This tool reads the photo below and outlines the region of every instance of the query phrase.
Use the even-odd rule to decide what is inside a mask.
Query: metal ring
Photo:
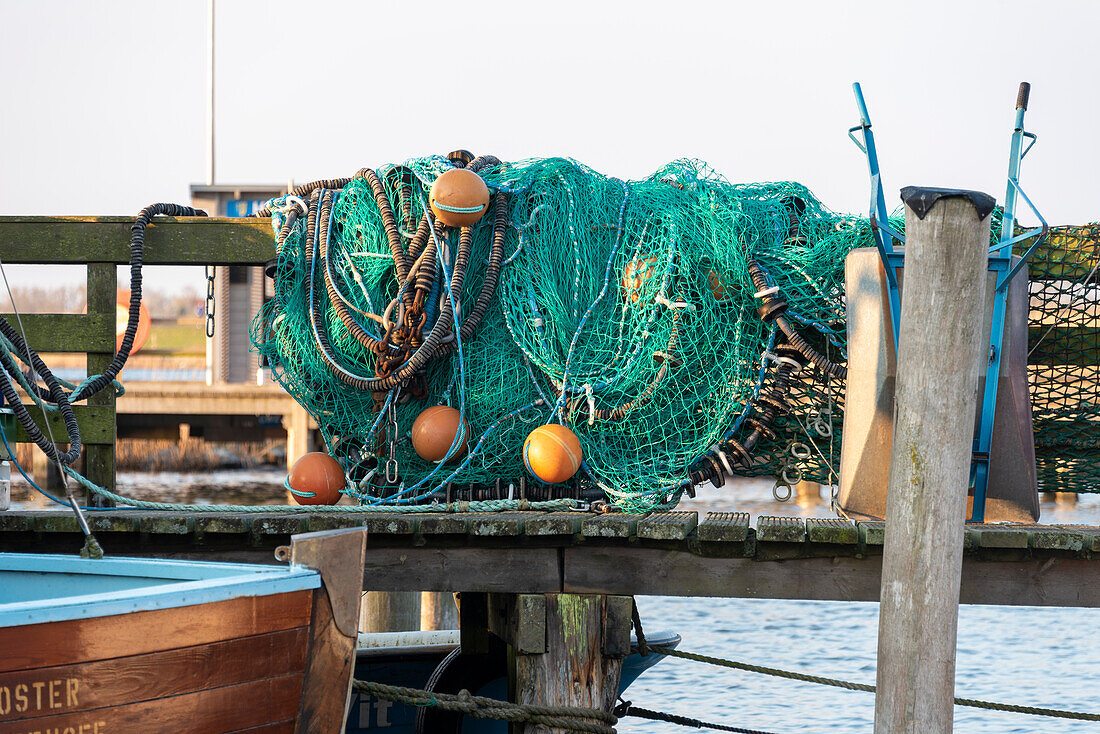
[[[793,494],[793,490],[790,484],[785,484],[781,481],[777,481],[772,489],[772,493],[775,500],[779,502],[785,502],[791,499]],[[785,496],[780,496],[777,490],[781,487],[785,487],[787,491]]]
[[[802,460],[808,459],[812,455],[809,447],[803,443],[800,442],[791,444],[790,451],[792,457]]]
[[[788,485],[793,485],[802,481],[803,477],[802,471],[797,467],[785,466],[781,473],[781,477],[784,483]],[[792,478],[789,473],[793,467],[796,476]]]
[[[819,417],[818,419],[813,425],[814,430],[822,437],[830,437],[833,432],[831,423],[823,420]]]

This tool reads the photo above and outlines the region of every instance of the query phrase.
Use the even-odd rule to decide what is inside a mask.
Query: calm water
[[[645,628],[675,630],[683,636],[681,649],[779,668],[874,684],[878,613],[877,604],[797,601],[640,597],[638,601]],[[960,610],[956,692],[963,697],[1093,712],[1100,712],[1100,610],[1019,607],[963,606]],[[863,734],[872,731],[873,695],[717,668],[690,661],[667,659],[645,674],[630,688],[628,697],[638,705],[724,724],[784,734]],[[168,501],[260,504],[283,501],[281,470],[187,474],[120,474],[120,491],[134,496]],[[712,490],[681,507],[700,511],[743,510],[752,513],[831,517],[827,504],[806,507],[771,501],[769,483],[748,480],[735,489]],[[956,707],[955,731],[961,734],[991,734],[1035,732],[1054,734],[1100,732],[1100,725]],[[1043,503],[1043,523],[1073,523],[1100,524],[1100,496],[1083,496],[1075,506]],[[618,726],[621,732],[643,734],[692,730],[628,717]],[[28,494],[29,488],[13,477],[13,504],[23,507],[42,506]]]

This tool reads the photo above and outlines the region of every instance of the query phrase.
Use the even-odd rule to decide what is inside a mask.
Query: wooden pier
[[[696,511],[659,513],[643,517],[572,512],[550,513],[380,514],[192,513],[114,510],[93,513],[88,520],[107,554],[275,563],[275,549],[288,543],[292,533],[364,525],[368,530],[364,591],[450,591],[511,594],[544,593],[698,596],[875,602],[879,598],[884,532],[882,522],[761,516],[751,520],[747,513],[708,513],[700,523]],[[967,525],[960,602],[970,604],[1100,607],[1100,527]],[[0,551],[76,552],[84,541],[72,513],[50,510],[0,512]]]
[[[491,632],[509,644],[511,700],[520,703],[570,704],[608,709],[622,658],[629,650],[631,598],[636,595],[694,596],[879,602],[887,526],[883,522],[760,516],[739,512],[709,512],[701,519],[685,502],[684,510],[639,516],[582,512],[427,513],[287,512],[199,512],[108,509],[88,513],[90,525],[107,555],[276,563],[295,533],[363,525],[368,530],[361,590],[377,592],[461,592],[462,652],[485,653]],[[954,548],[963,535],[959,603],[1100,608],[1100,527],[960,523],[957,530],[929,535],[933,552]],[[113,357],[117,265],[129,262],[129,217],[0,217],[0,238],[7,263],[87,264],[88,314],[24,315],[30,345],[41,352],[87,352],[89,373],[102,370]],[[266,219],[157,218],[146,232],[145,264],[261,265],[274,258],[275,240]],[[86,445],[86,474],[93,482],[113,489],[118,414],[178,417],[201,413],[210,389],[138,384],[122,400],[107,391],[74,408]],[[76,553],[85,542],[76,518],[66,510],[0,512],[0,551]],[[277,388],[218,386],[226,415],[277,415],[291,407]],[[287,426],[294,453],[309,426],[299,421]],[[930,497],[966,486],[924,486]],[[951,703],[946,681],[935,694]],[[54,435],[65,434],[57,415]],[[358,569],[345,583],[358,584]]]

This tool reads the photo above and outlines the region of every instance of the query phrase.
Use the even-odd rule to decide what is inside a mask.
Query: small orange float
[[[634,257],[624,268],[621,281],[625,300],[635,304],[640,300],[644,286],[656,273],[658,259],[656,255]]]
[[[446,171],[437,178],[431,187],[429,196],[431,209],[437,218],[449,227],[468,227],[476,223],[488,209],[490,197],[488,188],[481,176],[472,171],[457,168]]]
[[[304,455],[295,462],[288,475],[287,487],[299,505],[334,505],[341,499],[341,492],[345,487],[345,475],[342,467],[334,458],[323,452],[312,452]]]
[[[411,430],[411,437],[414,449],[421,458],[427,461],[437,462],[443,460],[455,439],[461,423],[463,434],[460,444],[452,454],[452,459],[464,453],[469,433],[468,425],[461,418],[459,411],[449,406],[439,405],[425,409],[416,417]]]
[[[528,435],[523,447],[523,457],[525,466],[530,473],[544,482],[552,484],[563,482],[573,477],[579,468],[583,454],[579,440],[575,433],[565,426],[554,424],[548,424],[537,427]]]

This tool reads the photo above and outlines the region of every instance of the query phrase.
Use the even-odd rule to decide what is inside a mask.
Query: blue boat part
[[[45,554],[0,553],[0,628],[105,616],[210,603],[242,597],[261,596],[320,588],[320,573],[305,567],[126,558],[87,559],[74,556]]]

